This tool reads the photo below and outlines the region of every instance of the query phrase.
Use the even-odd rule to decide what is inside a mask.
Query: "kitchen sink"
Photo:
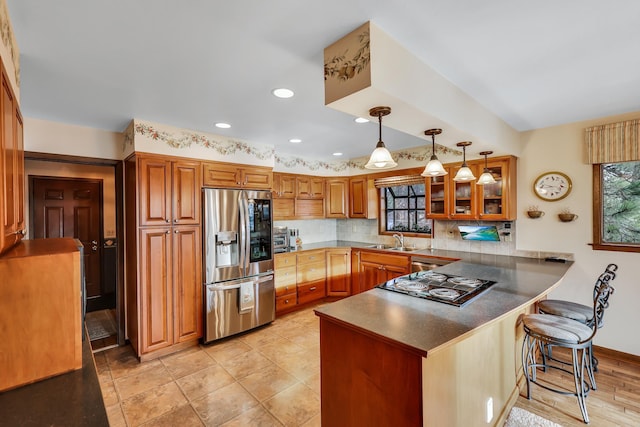
[[[390,245],[382,244],[375,244],[371,245],[365,247],[367,248],[380,249],[391,249],[391,247]]]
[[[410,247],[393,247],[395,248],[390,248],[390,250],[400,251],[409,252],[418,250],[420,248]]]

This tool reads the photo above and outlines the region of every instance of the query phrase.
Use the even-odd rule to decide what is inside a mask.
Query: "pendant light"
[[[479,153],[479,154],[484,156],[485,158],[485,166],[483,172],[479,178],[476,184],[479,185],[493,184],[497,182],[496,181],[488,168],[487,160],[487,156],[493,153],[493,151],[484,151]]]
[[[453,180],[457,182],[465,182],[472,181],[476,179],[471,170],[468,166],[466,162],[466,147],[471,145],[473,143],[469,141],[465,141],[455,144],[459,147],[462,147],[463,151],[463,160],[462,167],[458,171],[456,175]]]
[[[372,116],[377,116],[379,121],[379,140],[374,151],[373,151],[369,160],[365,167],[368,169],[374,169],[381,170],[395,168],[398,164],[394,161],[382,140],[382,117],[390,114],[392,108],[384,106],[370,108],[369,113]]]
[[[435,142],[435,135],[438,135],[442,133],[442,129],[435,128],[433,129],[429,129],[424,131],[425,135],[432,137],[432,155],[423,172],[421,175],[425,177],[445,176],[447,173],[442,164],[438,159],[436,155]]]

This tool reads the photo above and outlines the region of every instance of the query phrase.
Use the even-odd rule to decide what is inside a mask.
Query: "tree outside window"
[[[413,233],[427,237],[432,235],[432,220],[426,219],[425,206],[425,183],[420,184],[402,185],[383,188],[381,190],[383,213],[381,216],[381,227],[383,231],[394,232]]]
[[[633,251],[640,251],[640,161],[594,165],[594,249]]]

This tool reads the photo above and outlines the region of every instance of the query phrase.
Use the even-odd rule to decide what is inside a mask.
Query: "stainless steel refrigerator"
[[[275,317],[275,294],[273,266],[272,219],[272,204],[271,193],[267,191],[259,191],[204,188],[203,192],[204,230],[204,261],[205,281],[204,286],[205,300],[205,343],[242,332],[272,322]]]

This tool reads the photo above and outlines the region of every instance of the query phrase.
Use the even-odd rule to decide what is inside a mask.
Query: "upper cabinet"
[[[307,175],[298,175],[296,178],[296,198],[303,199],[323,199],[325,195],[324,186],[325,178]]]
[[[376,207],[377,201],[377,197],[376,190],[373,183],[373,179],[370,179],[364,176],[350,178],[349,183],[350,196],[349,215],[350,218],[358,218],[373,219],[377,218],[377,211]]]
[[[349,180],[346,178],[326,178],[326,185],[325,210],[325,216],[328,218],[348,218],[349,185]]]
[[[0,124],[2,129],[0,133],[0,162],[2,166],[0,174],[0,223],[0,253],[4,252],[20,241],[26,233],[24,214],[24,159],[23,136],[23,123],[18,103],[3,64],[1,75],[2,95],[0,101],[0,109],[1,113]]]
[[[461,164],[445,165],[449,175],[427,179],[427,217],[433,219],[464,220],[470,219],[491,221],[496,220],[515,220],[517,216],[516,201],[516,168],[517,158],[512,156],[504,156],[488,160],[487,166],[496,181],[495,184],[477,185],[475,180],[470,182],[455,182],[453,178]],[[484,160],[467,162],[477,179],[484,172]]]
[[[273,173],[273,198],[282,198],[291,199],[295,198],[296,194],[296,175],[277,173]]]
[[[210,187],[229,188],[239,188],[271,190],[273,185],[273,176],[272,169],[267,167],[253,166],[246,166],[228,163],[212,162],[203,162],[203,180],[204,186]]]

